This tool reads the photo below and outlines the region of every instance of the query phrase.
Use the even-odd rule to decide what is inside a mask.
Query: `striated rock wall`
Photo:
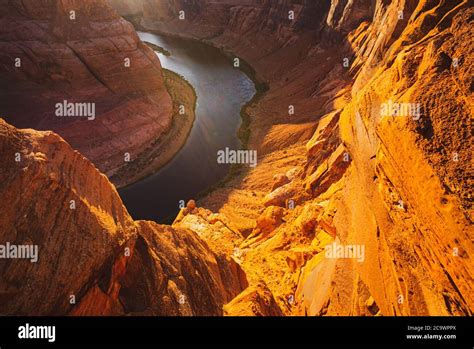
[[[103,0],[77,1],[70,0],[14,1],[1,0],[0,5],[0,72],[2,76],[0,83],[0,112],[7,121],[18,127],[29,127],[41,130],[53,130],[62,136],[76,149],[86,156],[103,172],[110,176],[117,172],[124,165],[125,152],[133,160],[151,143],[170,128],[172,120],[172,101],[164,86],[160,63],[154,52],[140,41],[132,25],[123,19]],[[65,101],[76,103],[88,103],[95,108],[94,120],[89,115],[57,116],[56,104]]]
[[[247,287],[246,277],[239,265],[228,255],[214,251],[194,232],[185,228],[175,228],[142,221],[134,222],[123,205],[113,185],[84,157],[53,132],[43,132],[31,130],[19,130],[0,119],[0,152],[2,160],[0,168],[0,202],[10,204],[2,206],[0,241],[1,245],[36,245],[38,249],[37,261],[9,258],[0,260],[0,313],[7,315],[196,315],[222,315],[224,305]]]
[[[228,238],[226,248],[235,250],[253,288],[264,281],[284,314],[333,315],[468,315],[473,313],[474,297],[472,267],[473,254],[471,149],[472,89],[472,5],[467,1],[364,1],[331,1],[311,2],[271,1],[165,2],[166,10],[147,0],[140,25],[162,32],[204,40],[246,59],[256,69],[257,77],[268,84],[269,90],[246,110],[251,120],[249,148],[258,149],[259,163],[256,169],[246,170],[199,203],[225,217],[241,232],[242,239]],[[242,313],[242,305],[249,297],[258,303],[259,292],[249,289],[225,309],[227,313]],[[383,111],[394,103],[406,103],[417,115],[390,115]],[[333,258],[325,254],[333,244],[353,249],[353,256]],[[296,20],[287,20],[289,10],[295,10]],[[178,19],[179,10],[185,10],[185,20]],[[287,113],[290,105],[294,107],[294,116]]]
[[[351,68],[356,74],[349,103],[342,108],[338,124],[329,137],[317,132],[309,144],[308,163],[321,166],[308,176],[306,182],[327,172],[326,156],[321,157],[336,135],[345,148],[349,164],[340,185],[331,180],[341,191],[328,196],[313,192],[316,202],[329,199],[332,226],[330,230],[319,224],[325,231],[335,230],[337,244],[365,248],[364,260],[323,258],[318,254],[306,264],[298,281],[297,296],[301,302],[300,312],[312,315],[471,315],[473,311],[474,291],[472,287],[472,195],[468,188],[472,179],[470,172],[469,120],[472,116],[472,90],[469,86],[470,67],[451,63],[455,58],[468,62],[473,56],[471,25],[473,8],[464,3],[409,2],[400,1],[389,4],[377,3],[372,23],[359,27],[351,36],[356,50]],[[383,105],[391,102],[419,104],[421,115],[384,115]],[[450,121],[449,127],[445,122],[448,117]],[[437,85],[439,93],[432,89]]]
[[[352,161],[343,179],[341,194],[333,197],[336,212],[332,218],[340,243],[365,246],[365,260],[362,264],[352,260],[324,261],[308,265],[299,287],[306,312],[313,314],[363,314],[368,313],[389,315],[470,315],[473,311],[474,291],[472,287],[472,195],[468,188],[470,181],[469,120],[472,116],[472,90],[469,86],[470,66],[453,64],[451,60],[469,61],[473,58],[472,35],[472,8],[465,2],[399,1],[388,4],[377,2],[373,20],[369,26],[357,29],[351,39],[357,41],[354,63],[361,66],[356,75],[350,101],[341,112],[338,133]],[[421,115],[384,115],[384,107],[389,101],[419,105]],[[322,291],[314,280],[331,279],[332,287]]]

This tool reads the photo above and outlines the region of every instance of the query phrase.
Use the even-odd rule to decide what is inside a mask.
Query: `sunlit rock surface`
[[[0,168],[0,200],[2,207],[0,241],[18,245],[38,245],[38,259],[36,263],[23,259],[0,260],[0,313],[11,315],[206,315],[222,315],[224,305],[247,287],[246,275],[231,256],[213,251],[197,233],[185,228],[174,228],[143,221],[134,222],[123,205],[113,185],[85,158],[54,133],[17,129],[0,120],[0,151],[2,162]]]

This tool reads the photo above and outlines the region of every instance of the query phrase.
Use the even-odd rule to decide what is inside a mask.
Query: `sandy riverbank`
[[[110,179],[119,189],[134,183],[148,176],[157,171],[169,162],[178,152],[184,145],[192,128],[195,118],[195,109],[197,97],[193,87],[181,76],[167,69],[163,69],[164,81],[167,89],[173,101],[173,123],[170,129],[146,149],[136,158],[129,163]],[[185,109],[185,113],[180,115],[179,110],[182,104]]]

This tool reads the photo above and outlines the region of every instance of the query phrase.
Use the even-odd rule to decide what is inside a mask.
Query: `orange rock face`
[[[213,254],[196,233],[183,229],[174,229],[168,226],[161,226],[153,222],[137,221],[139,234],[136,240],[130,257],[120,256],[116,259],[106,278],[102,280],[84,296],[82,301],[71,311],[70,315],[97,315],[100,310],[103,314],[124,315],[122,314],[166,316],[222,315],[222,306],[233,298],[247,286],[245,275],[238,265],[231,259],[221,254]],[[98,308],[98,299],[104,310]]]
[[[460,182],[468,183],[467,164],[448,159],[454,145],[462,158],[469,151],[457,141],[462,127],[469,117],[468,89],[462,88],[454,92],[450,89],[452,76],[465,80],[465,68],[445,63],[440,69],[437,56],[472,58],[473,50],[462,43],[472,41],[472,33],[464,30],[473,11],[472,7],[451,4],[433,8],[429,2],[399,2],[403,7],[403,20],[396,5],[378,5],[372,23],[367,27],[358,29],[353,37],[357,58],[353,63],[362,65],[355,78],[350,101],[343,109],[339,123],[341,139],[349,151],[352,161],[346,172],[340,197],[336,201],[333,222],[341,243],[365,247],[365,261],[361,263],[351,260],[337,260],[332,267],[332,287],[323,292],[316,290],[315,282],[301,280],[306,304],[316,297],[325,298],[326,304],[313,311],[329,314],[348,314],[347,304],[354,304],[350,311],[354,314],[366,314],[366,308],[362,305],[372,297],[382,315],[468,315],[473,313],[472,262],[472,206],[466,205],[466,197],[471,197],[468,191],[448,189],[454,178],[444,175],[455,167]],[[384,115],[384,106],[391,101],[420,105],[421,115]],[[460,121],[429,137],[422,128],[436,128],[444,118],[439,108],[449,109],[453,119]],[[428,149],[432,148],[437,143],[437,157],[445,154],[447,171],[441,170]],[[330,272],[326,268],[315,266],[309,280]],[[443,97],[436,97],[429,89],[434,85],[443,87]],[[387,40],[373,41],[375,34]],[[471,251],[461,257],[459,250]],[[444,38],[442,45],[435,33]],[[457,52],[447,48],[455,46],[459,48]],[[355,45],[361,40],[368,45]],[[446,146],[440,146],[441,137]]]
[[[145,315],[223,315],[222,306],[247,287],[246,277],[239,265],[229,256],[211,250],[197,234],[189,229],[161,226],[153,222],[133,221],[121,201],[113,185],[85,158],[54,133],[29,130],[17,130],[0,119],[0,152],[2,159],[0,170],[0,202],[10,204],[2,206],[0,241],[4,244],[38,246],[37,262],[23,259],[9,259],[0,261],[0,310],[3,314],[22,315],[122,315],[126,314]]]
[[[6,314],[100,314],[272,316],[287,315],[354,315],[358,316],[425,315],[472,315],[474,311],[472,197],[471,158],[472,148],[472,60],[474,56],[472,22],[474,8],[466,2],[397,0],[393,1],[246,1],[143,1],[141,24],[152,29],[204,40],[246,59],[256,70],[258,79],[269,87],[247,110],[252,132],[247,147],[258,150],[258,167],[246,169],[198,202],[191,200],[170,226],[132,220],[106,177],[53,133],[17,129],[1,122],[0,151],[3,159],[0,171],[0,202],[7,202],[0,223],[6,228],[0,241],[39,245],[38,263],[21,260],[2,261],[0,272],[0,310]],[[138,13],[123,0],[111,1],[125,12]],[[180,9],[185,11],[186,20],[176,19]],[[288,10],[294,10],[295,20],[288,20]],[[38,10],[39,16],[49,12],[47,7]],[[40,290],[32,298],[31,289]]]
[[[282,316],[283,314],[274,299],[272,294],[264,284],[258,284],[258,285],[250,287],[236,297],[224,307],[224,314],[227,316]]]
[[[171,126],[172,102],[164,86],[160,63],[154,52],[140,41],[132,25],[123,19],[104,0],[72,1],[40,1],[29,0],[2,2],[0,6],[0,52],[0,72],[2,76],[0,83],[0,114],[10,123],[21,128],[29,127],[41,130],[53,130],[62,136],[76,149],[91,160],[100,170],[110,176],[124,167],[126,152],[132,160]],[[56,106],[65,102],[72,103],[88,103],[87,107],[94,108],[95,115],[76,113],[72,116],[58,116]]]
[[[264,281],[284,314],[333,315],[471,315],[474,311],[472,201],[471,155],[472,151],[472,66],[468,63],[474,55],[471,20],[474,9],[466,2],[400,1],[333,1],[322,2],[259,2],[200,2],[185,4],[179,1],[166,1],[166,10],[157,11],[148,0],[141,25],[180,36],[202,39],[246,59],[255,69],[259,78],[268,84],[269,90],[247,110],[251,119],[249,147],[258,150],[259,164],[204,198],[199,204],[227,217],[243,232],[244,240],[232,240],[251,285]],[[178,20],[178,8],[186,11],[186,20]],[[287,21],[290,8],[297,14],[294,21]],[[286,180],[285,175],[293,167],[297,175]],[[277,205],[283,212],[272,212]],[[289,115],[291,105],[295,114]]]

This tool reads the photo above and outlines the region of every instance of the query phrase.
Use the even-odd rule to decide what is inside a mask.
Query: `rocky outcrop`
[[[274,299],[272,294],[265,284],[262,283],[248,288],[236,297],[229,303],[224,306],[224,312],[225,316],[282,316],[283,314]]]
[[[162,226],[152,222],[139,221],[137,224],[139,233],[128,261],[124,262],[125,257],[121,257],[116,260],[108,279],[100,280],[98,284],[87,292],[81,301],[72,311],[71,315],[95,315],[98,311],[98,304],[104,304],[108,314],[119,314],[166,316],[211,316],[222,315],[222,306],[233,298],[247,286],[245,275],[235,261],[222,254],[214,254],[195,232],[183,229],[174,229],[168,226]]]
[[[264,281],[284,314],[333,315],[468,315],[473,313],[474,295],[469,265],[472,253],[472,181],[469,172],[470,146],[469,119],[472,115],[472,67],[467,63],[472,57],[472,6],[466,1],[451,2],[398,0],[390,2],[378,0],[298,2],[286,1],[238,2],[165,2],[167,10],[154,11],[153,0],[147,0],[141,24],[159,31],[203,40],[244,58],[255,68],[257,77],[268,84],[269,90],[248,109],[252,132],[248,146],[259,151],[258,167],[246,172],[206,197],[200,204],[232,218],[238,229],[251,232],[243,242],[234,241],[252,286]],[[285,175],[290,168],[297,168],[297,176],[291,179]],[[288,19],[289,10],[294,10],[295,20]],[[178,19],[179,10],[184,10],[185,18]],[[326,254],[332,248],[343,253]],[[399,103],[399,108],[394,114],[392,106]],[[275,205],[282,210],[276,216]]]
[[[449,188],[446,174],[433,159],[444,155],[447,168],[457,167],[460,182],[468,183],[467,167],[450,159],[455,147],[458,155],[465,158],[466,150],[456,140],[468,118],[467,104],[462,95],[470,93],[465,88],[452,93],[450,78],[465,79],[465,68],[443,63],[440,69],[437,56],[456,45],[464,59],[472,55],[472,49],[460,43],[472,35],[460,28],[467,26],[473,9],[463,4],[438,6],[428,2],[419,3],[401,1],[388,5],[378,1],[370,24],[359,27],[353,37],[358,44],[352,69],[357,72],[349,103],[341,110],[337,128],[331,133],[349,150],[351,163],[342,179],[343,187],[342,193],[329,196],[334,202],[333,226],[340,246],[364,247],[364,261],[348,257],[327,258],[317,255],[304,266],[296,296],[302,300],[301,312],[312,315],[468,315],[473,313],[474,290],[468,284],[473,279],[468,267],[472,236],[468,231],[472,225],[468,191],[460,189],[457,193]],[[308,145],[309,183],[321,176],[316,164],[325,166],[320,154],[326,152],[327,137],[320,132]],[[425,130],[443,122],[439,108],[452,111],[451,117],[460,121],[444,128],[443,135],[445,146],[441,146],[435,134],[428,135]],[[383,106],[394,101],[419,106],[421,115],[385,114]],[[435,97],[429,86],[446,86],[440,98]],[[437,47],[435,55],[431,54],[433,45]],[[444,38],[443,48],[437,36]],[[320,192],[313,192],[314,197],[321,197]],[[437,150],[433,152],[434,144],[438,144]]]
[[[231,256],[221,252],[215,252],[192,230],[181,227],[162,226],[153,222],[133,221],[121,201],[113,185],[84,157],[53,132],[16,129],[0,119],[0,153],[3,159],[0,168],[0,202],[10,204],[2,206],[0,242],[3,246],[37,246],[37,260],[2,255],[0,263],[0,313],[7,315],[200,315],[223,315],[222,307],[248,286],[245,274]]]
[[[332,0],[330,6],[327,16],[326,23],[328,27],[344,33],[346,34],[357,28],[360,23],[364,21],[372,21],[377,1],[373,0],[361,0],[357,1],[343,0]]]
[[[465,79],[466,68],[443,64],[440,69],[438,55],[472,57],[472,49],[460,42],[471,42],[471,35],[461,28],[469,27],[473,9],[465,3],[453,4],[430,2],[399,1],[388,4],[378,1],[370,25],[359,27],[353,37],[359,43],[354,62],[356,66],[365,60],[356,76],[349,103],[342,110],[339,123],[341,141],[350,153],[351,163],[343,180],[344,190],[335,204],[334,225],[342,245],[364,246],[366,259],[362,262],[349,259],[324,260],[306,268],[314,270],[301,284],[304,304],[311,305],[317,299],[320,306],[308,312],[322,314],[365,314],[365,307],[359,306],[372,298],[383,315],[467,315],[473,312],[474,291],[468,284],[473,277],[468,267],[472,236],[469,231],[472,224],[466,198],[469,192],[449,190],[447,178],[432,156],[433,144],[438,144],[436,157],[445,155],[445,163],[449,168],[456,167],[461,182],[465,183],[468,177],[465,165],[448,158],[454,146],[461,155],[467,152],[456,140],[468,118],[467,103],[462,96],[469,93],[466,88],[454,92],[447,86],[453,86],[449,79]],[[435,134],[429,136],[421,130],[428,125],[441,125],[443,118],[438,108],[452,111],[450,117],[457,122],[445,127],[442,133],[446,146],[441,146]],[[386,114],[383,107],[391,101],[420,107],[421,115]],[[334,285],[330,288],[321,288],[314,282],[328,277]],[[429,89],[434,86],[444,86],[442,97],[436,97]],[[431,54],[433,44],[437,47],[435,55]],[[460,257],[460,250],[468,252]],[[346,305],[353,303],[350,311]],[[456,52],[448,48],[458,47]]]
[[[140,41],[132,25],[123,19],[103,0],[77,1],[72,0],[20,1],[0,1],[0,72],[2,76],[0,83],[0,114],[10,123],[21,128],[29,127],[40,130],[53,130],[66,139],[70,144],[93,162],[103,172],[110,176],[118,172],[171,127],[172,117],[172,101],[163,83],[160,63],[154,52]],[[70,114],[58,114],[57,104],[79,103]]]

